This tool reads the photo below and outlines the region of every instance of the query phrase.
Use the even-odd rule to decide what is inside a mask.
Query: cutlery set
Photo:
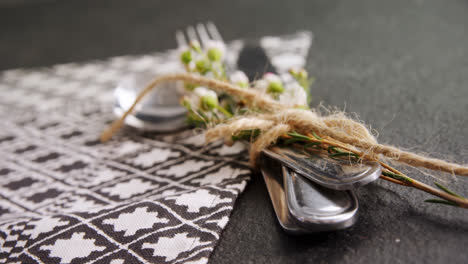
[[[358,187],[369,183],[379,178],[382,170],[378,162],[369,162],[334,159],[320,153],[305,153],[292,147],[274,146],[263,151],[260,163],[262,174],[278,220],[282,228],[287,232],[293,234],[303,234],[343,229],[351,226],[356,222],[359,205],[354,190]],[[138,105],[134,112],[127,117],[126,124],[141,130],[163,132],[179,130],[185,127],[185,121],[186,109],[179,104],[179,99],[183,92],[183,83],[168,83],[157,88],[142,102]],[[227,65],[228,70],[234,67],[245,72],[250,80],[260,77],[266,72],[274,72],[274,68],[264,50],[259,45],[247,44],[240,52],[236,65]],[[114,108],[114,113],[120,116],[128,109],[135,99],[138,93],[154,76],[137,76],[129,77],[120,82],[115,91],[116,102]],[[179,47],[186,46],[190,40],[198,40],[203,47],[209,40],[223,41],[219,32],[213,23],[208,23],[186,28],[187,39],[182,31],[176,32],[176,39]]]
[[[353,191],[343,191],[335,190],[323,187],[308,180],[302,175],[264,154],[261,158],[261,170],[265,182],[278,220],[282,228],[288,233],[297,235],[318,232],[337,230],[346,228],[352,226],[357,219],[358,203],[357,199]]]

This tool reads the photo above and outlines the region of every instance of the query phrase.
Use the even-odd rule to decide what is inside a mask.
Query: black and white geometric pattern
[[[237,196],[242,192],[250,176],[246,160],[246,151],[240,143],[228,148],[220,142],[205,145],[203,134],[192,129],[168,134],[144,134],[127,127],[109,143],[101,144],[98,139],[100,133],[114,118],[112,111],[113,98],[112,91],[123,76],[135,74],[158,74],[179,70],[176,50],[166,52],[140,56],[127,56],[80,64],[73,63],[32,70],[21,69],[5,71],[0,76],[0,118],[2,122],[0,133],[0,246],[0,263],[206,263],[228,221]],[[274,61],[284,63],[284,59],[276,59],[288,53],[304,59],[291,61],[291,65],[302,67],[311,41],[311,33],[303,32],[291,36],[263,38],[262,43]],[[238,50],[243,42],[234,40],[232,50]],[[294,43],[293,48],[286,48],[285,42]]]

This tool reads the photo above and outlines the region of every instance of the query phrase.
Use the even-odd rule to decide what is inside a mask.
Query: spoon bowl
[[[276,160],[263,153],[261,157],[261,170],[276,216],[281,227],[288,233],[297,235],[344,229],[353,225],[357,221],[358,202],[354,192],[350,190],[346,191],[341,191],[324,188],[308,180],[301,175],[291,170]]]
[[[187,109],[180,105],[179,101],[184,92],[183,83],[179,82],[167,82],[158,86],[149,94],[136,106],[134,111],[126,118],[125,123],[128,125],[143,131],[168,132],[182,129],[186,127],[186,115]],[[154,75],[133,75],[125,78],[119,83],[114,92],[115,99],[114,112],[118,117],[122,116],[132,105],[140,91],[145,88],[148,83],[154,78]]]

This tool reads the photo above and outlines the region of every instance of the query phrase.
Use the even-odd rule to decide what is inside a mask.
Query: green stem
[[[221,106],[219,105],[217,105],[216,108],[217,109],[227,117],[230,118],[234,117],[233,116],[231,113]]]

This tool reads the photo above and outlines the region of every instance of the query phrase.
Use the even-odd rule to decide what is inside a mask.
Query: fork
[[[352,189],[366,184],[377,179],[380,175],[381,169],[379,164],[375,163],[371,163],[361,164],[367,166],[351,166],[351,164],[341,163],[337,161],[322,159],[310,163],[307,157],[289,149],[278,147],[273,147],[263,151],[266,155],[303,174],[310,180],[331,189],[340,190]],[[225,45],[220,33],[212,21],[205,24],[199,22],[195,27],[188,26],[185,34],[181,31],[176,31],[176,39],[180,48],[186,48],[190,41],[198,41],[202,48],[207,48],[209,41],[218,41]],[[252,60],[258,59],[252,64],[266,65],[270,64],[269,58],[265,55],[264,57],[246,58]],[[238,65],[242,70],[255,71],[260,67],[253,67],[247,68]],[[252,74],[258,74],[255,72],[245,72],[247,75]]]
[[[186,127],[185,117],[186,115],[186,109],[178,103],[183,90],[178,83],[168,83],[160,86],[151,93],[145,101],[141,103],[139,108],[136,109],[134,113],[130,114],[124,122],[129,125],[145,131],[150,131],[167,132],[181,129]],[[155,76],[151,75],[140,75],[131,76],[121,81],[115,90],[116,103],[114,109],[115,115],[122,116],[125,111],[130,107],[139,92]],[[189,41],[195,40],[199,42],[202,47],[206,47],[210,41],[216,41],[225,45],[223,40],[216,26],[210,21],[205,24],[199,23],[196,27],[190,26],[186,29],[187,39],[182,31],[176,31],[176,40],[180,49],[185,48],[189,45]]]
[[[278,220],[287,232],[292,225],[295,233],[305,233],[315,230],[330,230],[339,229],[353,224],[358,207],[357,201],[352,191],[343,192],[334,190],[352,189],[357,186],[366,184],[378,178],[381,169],[379,164],[363,164],[356,166],[349,164],[342,164],[335,160],[318,157],[312,160],[308,157],[284,147],[271,147],[263,151],[263,155],[269,157],[272,161],[282,165],[283,171],[268,171],[270,164],[261,163],[261,170],[268,188],[273,205],[276,205],[285,198],[288,202],[279,207],[275,206],[275,210]],[[176,31],[176,38],[179,48],[185,48],[189,45],[189,41],[198,41],[203,49],[207,47],[209,41],[218,41],[225,45],[220,33],[211,21],[205,24],[199,23],[196,27],[190,26],[186,29],[186,35],[181,31]],[[308,214],[322,214],[322,211],[343,204],[354,204],[353,210],[345,216],[336,211],[330,212],[326,221],[308,218]],[[266,55],[260,58],[249,56],[244,59],[255,60],[252,65],[257,66],[272,65]],[[273,178],[284,180],[280,188],[284,193],[284,197],[279,197],[272,188],[271,182]],[[298,180],[292,181],[292,175],[288,173],[290,169],[297,171],[310,180],[319,184],[319,185],[311,185],[308,181]],[[244,72],[255,76],[259,67],[243,67],[238,63],[232,68],[240,68],[251,72]],[[280,217],[286,212],[293,213],[290,217],[293,221],[301,223],[297,226]],[[320,190],[320,185],[327,188],[336,189],[327,191],[326,199],[319,200],[324,195]],[[298,191],[304,193],[298,196],[294,193]],[[258,49],[264,50],[259,46],[256,51],[258,54]],[[288,182],[294,183],[294,186],[286,183]],[[308,198],[303,198],[306,193]],[[293,205],[301,205],[301,208]],[[344,210],[350,208],[339,208]]]
[[[219,31],[213,22],[209,21],[205,23],[199,23],[195,26],[188,26],[184,32],[180,30],[176,31],[175,35],[177,44],[179,49],[183,49],[187,48],[191,41],[198,41],[202,49],[209,48],[209,42],[216,42],[220,43],[224,47],[226,47],[226,44],[221,35]],[[225,57],[224,61],[224,65],[226,72],[234,72],[236,66],[233,60]],[[228,56],[227,52],[225,55]]]
[[[212,21],[210,21],[205,24],[199,23],[194,27],[189,25],[186,30],[186,35],[180,30],[176,31],[176,40],[179,48],[183,48],[188,46],[191,41],[198,41],[202,47],[206,47],[210,41],[218,41],[226,45],[220,34],[217,28]]]

